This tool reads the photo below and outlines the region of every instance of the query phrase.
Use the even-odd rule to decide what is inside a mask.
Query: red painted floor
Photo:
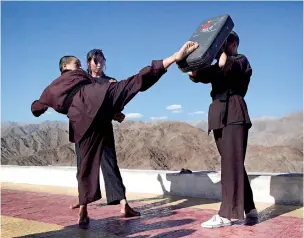
[[[119,217],[119,206],[104,206],[102,201],[89,206],[89,215],[91,219],[90,230],[106,232],[121,237],[136,237],[140,238],[153,237],[198,237],[215,238],[219,237],[232,238],[243,237],[287,238],[298,238],[303,237],[303,220],[295,217],[279,216],[273,217],[278,211],[274,213],[270,210],[261,214],[260,223],[253,226],[245,226],[241,222],[230,227],[215,229],[205,229],[200,227],[200,223],[212,217],[217,211],[188,208],[186,203],[177,205],[170,205],[170,203],[159,202],[148,204],[137,202],[131,203],[132,206],[137,208],[143,215],[139,218],[132,218],[128,219]],[[55,237],[73,237],[73,233],[78,230],[77,223],[77,211],[69,210],[70,205],[75,203],[77,197],[59,195],[44,193],[37,193],[25,191],[2,189],[2,197],[1,201],[2,215],[20,218],[65,226],[64,230],[51,232],[42,234],[38,234],[34,237],[46,236]]]

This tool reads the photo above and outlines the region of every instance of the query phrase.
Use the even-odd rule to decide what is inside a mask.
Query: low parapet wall
[[[168,194],[189,197],[193,197],[208,198],[217,200],[221,200],[221,174],[215,171],[198,171],[191,174],[183,174],[173,171],[147,170],[136,170],[120,169],[126,189],[130,192],[155,194],[159,195],[164,194]],[[249,177],[253,192],[255,202],[272,203],[291,205],[303,205],[303,174],[288,174],[266,173],[249,173]],[[1,166],[0,178],[0,182],[17,183],[71,187],[77,187],[76,172],[76,167],[32,166]],[[104,188],[104,183],[101,175],[100,183],[103,190]]]

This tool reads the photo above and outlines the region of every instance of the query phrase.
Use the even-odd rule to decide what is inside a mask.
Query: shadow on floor
[[[71,237],[75,238],[82,237],[80,238],[87,237],[135,237],[139,238],[152,237],[180,237],[187,236],[196,231],[192,229],[180,229],[177,227],[189,224],[195,221],[192,219],[187,219],[173,220],[159,221],[152,223],[142,223],[142,218],[124,219],[119,219],[119,217],[112,217],[110,218],[96,220],[92,219],[90,222],[89,229],[87,230],[82,230],[78,228],[78,225],[74,225],[65,227],[61,230],[56,231],[52,231],[31,235],[21,236],[26,238],[31,237]],[[172,230],[160,234],[156,234],[159,232],[153,230],[159,230],[161,229],[170,229]],[[137,233],[141,233],[143,232],[147,232],[150,234],[136,235]],[[145,219],[147,220],[146,214]]]
[[[78,225],[68,226],[58,231],[53,231],[22,237],[92,237],[110,237],[114,235],[113,237],[127,237],[129,236],[141,238],[150,237],[182,237],[189,236],[196,231],[193,229],[181,229],[181,226],[188,225],[197,221],[194,219],[177,219],[181,217],[176,216],[178,210],[204,204],[217,202],[212,200],[197,198],[189,198],[178,196],[171,196],[171,193],[166,190],[162,180],[161,176],[158,176],[158,180],[163,190],[164,195],[158,196],[152,198],[132,200],[128,201],[132,204],[134,202],[143,202],[148,201],[150,202],[139,206],[135,208],[141,212],[141,218],[121,219],[120,217],[116,216],[98,220],[91,220],[89,230],[79,230]],[[160,230],[165,229],[167,231],[158,235],[155,230]],[[96,203],[89,206],[104,206],[104,204]],[[154,221],[157,219],[161,219],[161,221]],[[145,233],[142,235],[138,233]],[[145,234],[147,231],[149,234]]]
[[[234,224],[244,224],[250,226],[261,223],[266,221],[291,212],[300,208],[303,204],[303,174],[279,174],[281,175],[272,176],[270,182],[270,191],[269,195],[273,197],[275,203],[266,208],[260,212],[258,219],[250,219],[234,222]],[[219,200],[215,200],[198,198],[191,198],[174,195],[183,192],[184,180],[187,175],[174,174],[179,176],[176,176],[171,173],[166,176],[171,183],[170,186],[170,192],[166,190],[161,176],[159,174],[158,179],[164,195],[158,196],[154,198],[135,200],[144,202],[145,200],[150,201],[154,199],[159,201],[145,205],[141,207],[142,210],[149,209],[155,210],[155,207],[160,207],[167,204],[177,203],[166,207],[172,211],[184,208],[194,207],[194,206],[219,202]],[[210,189],[220,193],[221,187],[220,181],[218,182],[214,182],[209,179],[205,181],[207,187]],[[299,198],[296,201],[290,202],[290,196],[296,196]],[[250,175],[249,178],[250,182],[260,175]],[[288,177],[293,177],[294,184],[290,184]],[[199,172],[196,174],[207,174],[204,172]],[[207,173],[213,173],[216,171],[208,171]],[[206,179],[210,177],[205,176]],[[295,201],[294,197],[291,199]]]
[[[274,204],[268,207],[259,213],[259,218],[255,219],[249,220],[247,225],[253,225],[267,221],[296,210],[303,206],[303,174],[296,173],[292,174],[282,174],[271,177],[270,186],[270,193],[269,195],[273,197],[275,202]],[[293,177],[293,183],[291,184],[287,177]],[[296,201],[291,202],[288,198],[292,196],[295,196],[291,198]],[[299,199],[294,199],[296,195]]]
[[[142,217],[130,219],[121,219],[115,216],[104,219],[96,220],[91,220],[89,231],[80,230],[77,225],[68,226],[59,231],[52,231],[23,237],[101,237],[135,237],[140,238],[155,237],[184,237],[192,234],[197,230],[191,229],[181,229],[181,226],[188,225],[198,221],[194,219],[174,219],[173,216],[177,214],[179,209],[190,208],[199,205],[219,202],[217,200],[213,200],[198,198],[189,198],[180,196],[172,195],[172,190],[175,195],[182,186],[175,182],[182,181],[180,177],[178,180],[171,180],[170,191],[166,190],[161,176],[159,174],[158,179],[163,191],[164,195],[144,199],[132,200],[129,202],[149,202],[136,208],[142,213]],[[284,197],[294,193],[295,189],[295,185],[289,184],[285,174],[271,177],[270,190],[270,196],[273,196],[276,204],[270,206],[259,213],[259,220],[252,219],[247,221],[246,225],[253,225],[258,224],[298,209],[301,204],[303,205],[303,195],[295,205],[291,207],[289,202],[284,203]],[[301,181],[296,185],[299,192],[303,192],[303,174],[289,176],[297,176]],[[213,189],[220,189],[220,181],[216,183],[210,180],[209,186],[214,186]],[[165,233],[157,234],[157,230],[167,229]],[[250,181],[257,177],[259,176],[250,176]],[[104,206],[101,204],[93,204],[90,206]],[[241,224],[245,221],[239,221],[234,224]],[[161,218],[161,221],[154,221]]]

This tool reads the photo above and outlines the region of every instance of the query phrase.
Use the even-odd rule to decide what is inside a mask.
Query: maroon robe
[[[219,213],[220,216],[230,219],[233,218],[240,219],[244,219],[244,214],[255,208],[252,191],[244,165],[248,136],[248,131],[251,126],[251,123],[246,103],[244,99],[246,94],[252,73],[252,69],[249,62],[245,56],[239,54],[235,56],[228,56],[225,66],[222,68],[217,64],[202,70],[198,71],[196,76],[189,78],[196,83],[200,82],[206,84],[211,83],[212,87],[211,94],[212,102],[209,108],[208,119],[208,133],[213,130],[215,140],[221,159],[222,204]]]
[[[152,65],[144,68],[137,74],[132,76],[126,80],[122,80],[116,83],[107,83],[103,84],[93,83],[92,77],[82,70],[76,70],[64,73],[59,78],[54,81],[45,89],[40,98],[33,103],[31,108],[34,115],[39,116],[46,111],[49,106],[58,112],[65,114],[63,107],[64,100],[73,89],[81,82],[90,82],[90,84],[82,87],[79,92],[75,95],[67,113],[70,123],[70,141],[79,144],[81,155],[83,159],[78,178],[79,200],[81,206],[95,201],[101,198],[100,186],[99,182],[100,160],[103,151],[105,134],[108,130],[109,123],[112,119],[114,114],[120,112],[129,101],[139,92],[147,90],[157,82],[166,71],[161,60],[156,61],[152,61]]]
[[[212,102],[209,108],[208,119],[208,125],[209,131],[222,128],[232,123],[242,122],[250,127],[251,123],[246,103],[244,99],[246,94],[252,73],[252,69],[250,63],[244,55],[239,54],[235,56],[228,56],[225,66],[221,69],[218,64],[213,65],[210,67],[200,71],[198,71],[196,77],[190,77],[191,80],[196,83],[200,82],[206,84],[211,83],[212,87],[211,95],[212,99]],[[228,104],[226,105],[225,95],[223,95],[228,89],[232,90],[232,94],[228,100]],[[225,106],[227,106],[227,110],[226,121],[224,115]]]

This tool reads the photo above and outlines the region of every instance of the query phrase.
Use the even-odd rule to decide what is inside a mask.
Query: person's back
[[[39,116],[47,110],[47,107],[52,107],[56,111],[63,114],[67,114],[67,110],[64,107],[66,96],[71,93],[73,89],[79,85],[84,85],[89,84],[93,82],[92,78],[83,70],[82,71],[80,61],[76,57],[72,56],[65,56],[60,59],[59,67],[61,74],[58,78],[53,81],[43,92],[39,100],[34,101],[31,106],[33,114],[37,117]]]
[[[59,67],[62,74],[45,89],[39,99],[33,102],[31,106],[31,109],[34,116],[38,117],[46,111],[49,106],[59,113],[67,115],[69,118],[73,120],[70,124],[70,141],[72,142],[79,141],[84,134],[85,134],[102,103],[110,83],[102,85],[95,83],[94,79],[85,71],[81,67],[80,61],[75,56],[65,56],[60,59]]]

